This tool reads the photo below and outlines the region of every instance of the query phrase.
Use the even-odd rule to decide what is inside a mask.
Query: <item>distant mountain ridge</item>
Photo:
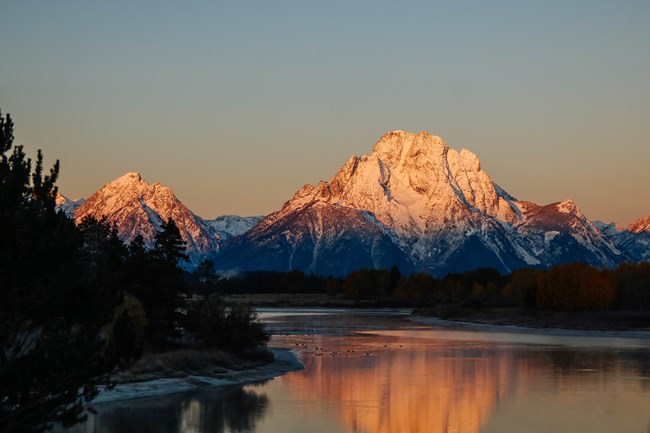
[[[216,233],[224,240],[232,237],[241,235],[250,230],[262,220],[265,216],[251,216],[245,217],[234,215],[223,215],[211,220],[204,220],[212,229]]]
[[[650,261],[650,215],[647,215],[628,225],[625,229],[613,223],[611,223],[604,228],[604,230],[615,245],[623,251],[625,251],[632,261]]]
[[[518,200],[492,181],[482,169],[478,157],[466,148],[458,151],[447,146],[442,138],[423,132],[417,134],[394,130],[386,134],[375,144],[370,155],[351,156],[329,181],[303,187],[279,210],[265,217],[222,216],[212,220],[204,220],[193,213],[177,199],[171,189],[158,183],[150,185],[137,173],[129,173],[105,185],[84,203],[56,197],[59,207],[78,222],[86,215],[105,216],[117,226],[121,237],[128,242],[140,233],[149,247],[161,222],[171,217],[178,225],[194,264],[206,256],[212,258],[219,270],[300,270],[327,275],[343,275],[360,268],[389,268],[395,263],[405,272],[422,271],[437,275],[491,266],[505,273],[521,267],[545,268],[562,263],[580,261],[601,267],[610,267],[627,260],[650,260],[650,214],[624,229],[616,225],[589,221],[571,200],[544,205]]]
[[[74,218],[74,213],[78,207],[85,203],[85,199],[81,198],[77,200],[72,200],[66,197],[59,193],[56,194],[55,200],[55,204],[58,210],[62,211],[70,218]]]

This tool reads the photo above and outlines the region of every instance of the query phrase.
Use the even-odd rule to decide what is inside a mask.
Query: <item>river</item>
[[[650,433],[650,336],[641,334],[609,333],[552,332],[454,325],[442,322],[418,323],[402,310],[270,310],[261,310],[261,316],[273,334],[270,345],[293,349],[306,368],[263,383],[212,389],[208,388],[160,397],[128,400],[96,405],[99,413],[74,431],[91,433],[166,432],[198,433],[245,432],[268,433],[561,433]]]

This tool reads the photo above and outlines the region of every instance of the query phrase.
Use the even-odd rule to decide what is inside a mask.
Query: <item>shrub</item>
[[[187,331],[199,341],[201,345],[207,348],[216,348],[240,355],[244,355],[265,347],[269,339],[269,335],[264,329],[263,323],[259,319],[257,312],[251,306],[241,305],[228,309],[220,302],[212,299],[208,299],[196,303],[188,308],[188,315],[186,327]]]

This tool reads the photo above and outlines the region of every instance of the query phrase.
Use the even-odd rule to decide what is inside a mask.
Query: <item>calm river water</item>
[[[98,405],[99,414],[75,430],[94,433],[161,432],[205,433],[238,432],[280,433],[323,433],[352,432],[375,433],[600,433],[650,433],[650,338],[585,334],[524,332],[454,326],[443,324],[423,325],[409,320],[405,311],[308,310],[263,310],[261,315],[274,335],[270,345],[294,349],[306,368],[261,384],[215,389],[207,389],[162,397],[123,401]]]

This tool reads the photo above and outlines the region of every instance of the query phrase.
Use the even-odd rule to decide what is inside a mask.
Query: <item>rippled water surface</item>
[[[77,431],[98,432],[192,432],[334,433],[338,432],[405,433],[504,433],[613,432],[650,433],[650,338],[638,336],[563,333],[507,332],[493,328],[451,327],[445,324],[424,325],[410,321],[404,311],[302,310],[266,310],[261,314],[274,334],[270,345],[294,349],[305,366],[304,370],[290,373],[265,383],[217,389],[208,389],[162,397],[133,400],[98,405],[99,413]]]

